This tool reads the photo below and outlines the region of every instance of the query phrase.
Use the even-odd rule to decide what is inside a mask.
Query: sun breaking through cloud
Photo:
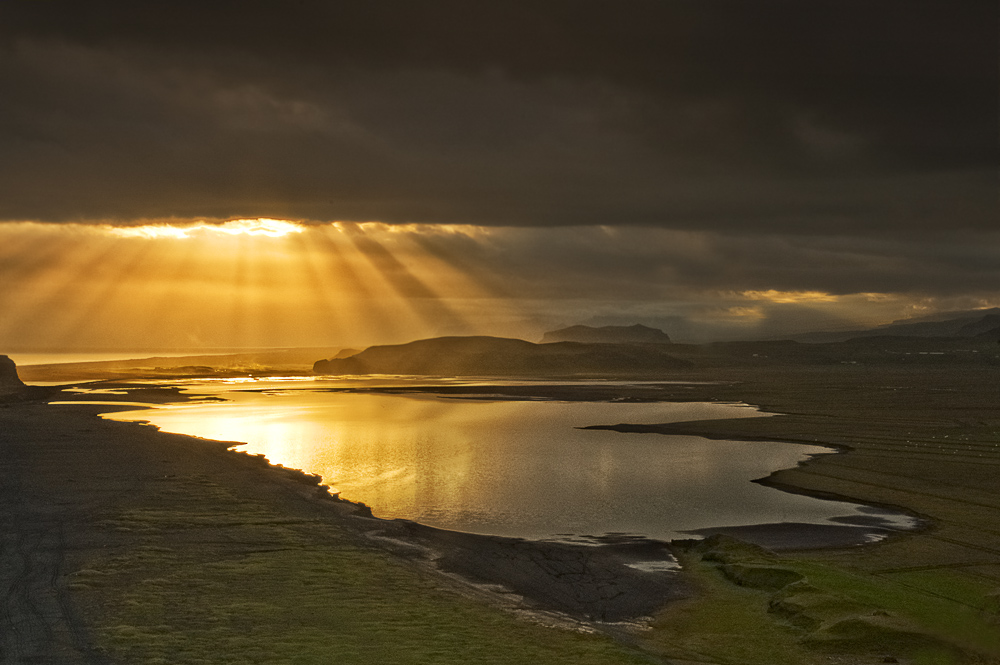
[[[304,229],[296,223],[282,220],[259,218],[231,220],[219,223],[198,223],[183,225],[160,223],[135,226],[104,226],[106,232],[119,237],[164,238],[187,239],[203,234],[214,234],[282,237],[292,233],[301,233]]]
[[[771,289],[764,291],[743,291],[738,295],[749,300],[761,300],[776,303],[805,303],[838,302],[838,296],[827,293],[815,291],[781,291]]]
[[[0,344],[6,348],[121,347],[360,346],[442,335],[484,334],[539,339],[545,330],[578,323],[619,325],[640,322],[665,329],[677,341],[777,336],[824,327],[845,328],[876,324],[928,311],[992,306],[1000,301],[993,285],[1000,282],[997,265],[987,261],[978,269],[983,288],[970,294],[968,275],[953,283],[953,263],[948,252],[931,261],[916,248],[899,242],[884,250],[891,263],[869,244],[863,252],[839,239],[819,238],[789,247],[784,242],[744,242],[738,245],[717,234],[632,227],[578,227],[553,229],[338,222],[263,219],[142,221],[129,226],[25,223],[0,224],[0,309]],[[849,289],[835,272],[850,270]]]

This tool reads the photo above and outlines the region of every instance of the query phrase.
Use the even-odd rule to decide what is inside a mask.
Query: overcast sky
[[[711,292],[817,291],[848,297],[869,292],[931,307],[1000,305],[1000,216],[998,212],[998,4],[984,0],[638,0],[318,2],[194,1],[149,2],[5,0],[0,9],[0,221],[135,225],[168,218],[179,220],[270,217],[324,224],[335,220],[503,227],[515,255],[500,262],[564,282],[560,265],[589,266],[621,291],[599,296],[614,301],[669,280],[675,302],[704,302]],[[664,293],[641,305],[648,320],[684,315],[680,309],[656,308]],[[582,227],[624,228],[626,241],[601,241]],[[578,318],[618,320],[613,309],[588,308]],[[535,228],[535,234],[518,235],[508,227]]]

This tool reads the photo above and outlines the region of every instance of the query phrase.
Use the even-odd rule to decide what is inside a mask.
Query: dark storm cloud
[[[429,237],[425,242],[440,249],[442,256],[458,256],[505,277],[506,287],[523,298],[631,300],[648,301],[691,298],[695,294],[747,291],[814,291],[834,297],[866,292],[915,294],[943,299],[961,294],[994,295],[1000,280],[1000,233],[936,235],[932,242],[906,238],[861,239],[842,236],[807,236],[752,233],[722,234],[647,228],[578,227],[567,229],[499,229],[485,241],[470,242],[459,236]]]
[[[593,227],[496,229],[481,235],[413,232],[422,247],[451,264],[457,257],[464,272],[470,266],[498,279],[487,284],[492,292],[498,281],[504,294],[540,304],[536,315],[552,328],[584,322],[594,325],[627,325],[638,322],[661,327],[679,339],[696,340],[778,336],[825,328],[853,329],[940,309],[958,311],[997,304],[996,284],[1000,284],[1000,233],[940,233],[931,238],[883,238],[754,233],[724,234],[651,228]]]
[[[45,220],[252,216],[518,225],[635,224],[697,229],[864,233],[995,228],[997,199],[997,5],[986,1],[729,1],[533,2],[36,2],[15,0],[0,4],[0,152],[0,218]]]

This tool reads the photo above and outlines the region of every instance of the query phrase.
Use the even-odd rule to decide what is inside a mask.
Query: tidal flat
[[[719,400],[747,402],[778,414],[773,417],[645,425],[646,437],[659,431],[722,438],[772,439],[844,447],[846,454],[813,458],[807,464],[773,474],[766,482],[787,490],[905,509],[926,519],[927,529],[866,546],[770,551],[724,536],[671,544],[684,569],[645,623],[609,623],[569,611],[557,612],[486,579],[470,585],[462,561],[476,560],[473,542],[453,542],[454,562],[446,576],[425,564],[417,549],[443,547],[416,534],[386,533],[381,544],[365,535],[372,522],[352,504],[323,497],[314,481],[215,444],[95,417],[100,407],[19,403],[1,408],[4,466],[5,520],[9,525],[4,570],[19,630],[3,632],[6,662],[33,655],[41,662],[325,662],[334,654],[345,663],[553,662],[850,663],[1000,663],[997,592],[1000,587],[1000,511],[995,475],[1000,465],[1000,417],[997,369],[843,367],[692,371],[670,378],[689,382],[630,389],[619,386],[587,387],[588,400],[603,391],[609,399]]]

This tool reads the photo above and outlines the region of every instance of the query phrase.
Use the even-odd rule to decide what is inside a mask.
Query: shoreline
[[[251,487],[263,476],[271,476],[271,482],[291,482],[304,503],[320,506],[330,520],[347,527],[372,547],[460,579],[471,587],[490,587],[494,602],[524,611],[554,612],[566,616],[570,622],[632,622],[644,620],[672,601],[690,597],[695,591],[675,570],[650,571],[641,569],[642,562],[675,560],[680,544],[633,537],[616,542],[577,544],[449,531],[406,520],[374,518],[367,506],[342,499],[320,484],[320,478],[304,471],[270,464],[262,457],[234,449],[235,442],[216,441],[162,432],[148,423],[125,423],[102,418],[100,414],[117,410],[110,401],[104,405],[82,403],[47,404],[61,392],[52,387],[37,391],[31,399],[5,404],[3,410],[42,410],[39,419],[58,429],[60,421],[78,421],[82,414],[89,424],[82,429],[89,434],[108,427],[124,433],[124,446],[130,439],[149,438],[153,441],[183,441],[186,447],[202,447],[203,456],[220,454],[217,462],[233,471],[242,467],[246,484]],[[700,530],[699,536],[731,532],[750,542],[766,545],[776,532],[781,534],[780,550],[856,546],[864,543],[869,531],[859,527],[835,527],[831,530],[769,525]],[[142,398],[150,403],[200,399],[169,388],[141,388]],[[118,468],[118,484],[136,482],[124,468]],[[86,506],[88,499],[78,496],[69,502]],[[73,481],[61,484],[65,492],[78,485]],[[137,397],[133,394],[121,396],[131,401]]]
[[[460,576],[466,584],[489,586],[493,601],[508,605],[513,593],[522,609],[560,612],[576,621],[627,622],[646,619],[668,603],[691,596],[693,590],[675,572],[680,569],[678,557],[691,546],[686,538],[664,541],[638,535],[616,538],[609,536],[579,536],[579,542],[542,538],[536,539],[449,530],[409,520],[374,517],[369,506],[331,494],[319,476],[306,471],[271,464],[277,470],[299,474],[303,483],[317,486],[317,495],[354,507],[351,519],[371,522],[362,528],[375,545],[402,557],[432,567],[440,573]],[[720,533],[777,552],[842,549],[874,544],[919,529],[891,528],[874,519],[872,524],[820,524],[791,522],[709,527],[681,533],[704,539]],[[543,393],[546,399],[590,401],[607,396],[608,386],[502,386],[501,393],[511,399],[529,399]],[[444,398],[482,394],[483,386],[451,386],[442,391],[423,386],[403,387],[360,388],[363,392],[436,394]],[[157,402],[196,401],[204,398],[196,394],[182,395],[174,387],[147,389]],[[850,498],[777,485],[777,490],[857,504]],[[638,400],[652,402],[657,386],[631,387],[640,394]],[[236,448],[240,443],[227,442],[229,452],[259,457]],[[596,426],[581,428],[629,430],[630,425],[610,427]],[[748,438],[728,437],[737,440],[772,440],[765,437]],[[844,453],[846,446],[828,446]],[[751,481],[768,485],[768,478]],[[651,570],[663,573],[659,578],[650,574]]]
[[[785,492],[824,500],[857,504],[894,513],[909,518],[916,523],[911,527],[894,527],[872,523],[867,525],[823,524],[789,522],[736,526],[707,527],[684,532],[704,537],[717,534],[730,535],[777,552],[834,549],[870,545],[894,538],[925,533],[934,529],[934,518],[897,504],[862,500],[847,494],[803,487],[776,479],[783,473],[795,469],[782,469],[751,482]],[[794,438],[780,436],[725,434],[716,432],[710,424],[727,421],[689,421],[684,422],[657,424],[626,424],[585,426],[581,429],[605,430],[635,434],[689,435],[711,440],[764,441],[828,447],[832,455],[847,455],[856,449],[844,444],[826,443],[818,439]],[[798,468],[807,465],[811,460],[799,463]],[[777,416],[785,415],[775,411],[767,411]]]
[[[37,653],[66,662],[99,662],[87,612],[75,608],[70,582],[75,571],[93,569],[90,557],[126,556],[141,545],[130,537],[131,524],[109,531],[107,526],[132,512],[135,491],[150,494],[149,512],[188,511],[186,493],[192,477],[220,485],[289,516],[309,514],[315,539],[328,538],[324,531],[334,529],[365,550],[386,553],[432,573],[436,585],[459,595],[488,597],[491,604],[531,616],[535,622],[581,626],[597,622],[628,623],[648,617],[669,600],[690,597],[691,587],[674,572],[644,573],[627,565],[649,557],[651,549],[668,556],[667,545],[652,542],[575,545],[452,532],[405,521],[374,518],[366,507],[331,495],[318,476],[268,463],[263,457],[232,449],[235,444],[166,433],[149,424],[112,421],[99,417],[108,405],[51,405],[43,401],[18,401],[0,405],[0,448],[6,459],[15,460],[0,477],[2,487],[19,487],[23,497],[0,508],[0,516],[9,525],[33,523],[47,534],[42,544],[49,567],[27,566],[27,553],[8,547],[0,566],[11,581],[1,623],[22,626],[19,648],[0,640],[0,653]],[[30,604],[13,602],[27,594],[39,597]],[[257,549],[251,541],[236,547],[240,551]],[[35,605],[53,606],[45,612],[34,612]],[[226,540],[224,529],[211,538]],[[496,564],[502,559],[508,566],[502,570]]]
[[[884,520],[875,520],[870,524],[781,522],[743,525],[719,525],[679,532],[702,537],[718,534],[734,535],[750,543],[777,551],[796,551],[855,547],[879,542],[889,537],[922,531],[929,525],[929,519],[895,505],[864,503],[845,495],[803,489],[784,483],[772,482],[771,477],[783,470],[779,469],[770,476],[750,481],[779,491],[831,501],[884,509],[917,520],[917,525],[908,528],[886,524]],[[588,384],[578,385],[558,383],[551,385],[508,386],[485,386],[491,398],[519,400],[541,399],[577,402],[611,402],[610,396],[628,392],[630,402],[691,401],[657,399],[658,384],[623,388]],[[579,427],[584,430],[608,430],[626,433],[644,433],[692,435],[711,440],[769,441],[827,447],[835,454],[844,454],[852,449],[848,446],[823,443],[817,440],[789,440],[782,437],[718,435],[697,425],[715,421],[692,421],[657,425],[598,425]],[[408,386],[325,388],[321,390],[390,394],[407,393],[430,394],[441,398],[482,399],[484,386],[418,386]],[[222,399],[217,397],[182,393],[176,386],[156,386],[137,389],[151,404],[161,404]],[[429,530],[446,534],[465,533],[471,538],[509,539],[544,544],[559,542],[551,538],[531,538],[484,533],[462,532],[403,519],[372,517],[386,524],[405,522],[417,524],[425,541]],[[137,395],[135,385],[115,380],[109,385],[128,389],[129,396]],[[629,539],[654,543],[669,542],[638,534],[629,534]],[[577,538],[598,543],[606,536],[580,534]],[[293,469],[318,483],[321,478],[302,469]],[[336,499],[359,506],[370,513],[370,508],[364,504],[343,499],[336,493]],[[253,455],[234,448],[241,443],[225,441],[234,453]],[[113,406],[118,400],[110,400],[102,404]],[[104,413],[121,410],[109,407]],[[272,465],[280,469],[291,469],[280,465]],[[454,535],[444,539],[454,541]]]
[[[706,537],[717,533],[738,535],[748,542],[777,551],[833,549],[871,544],[893,536],[922,532],[931,527],[930,518],[894,504],[862,502],[848,495],[802,488],[773,479],[785,469],[779,469],[768,476],[751,481],[783,492],[831,501],[856,504],[887,510],[917,521],[914,527],[897,527],[880,524],[826,524],[787,522],[731,526],[721,525],[680,532]],[[410,393],[427,394],[443,398],[482,399],[486,387],[490,399],[532,400],[539,399],[578,402],[612,402],[624,392],[629,395],[625,402],[687,402],[695,399],[662,398],[658,391],[664,386],[686,385],[682,382],[653,383],[648,385],[613,386],[556,382],[548,385],[454,386],[431,386],[325,387],[320,390],[390,394]],[[667,435],[691,435],[710,440],[728,440],[745,442],[766,441],[827,447],[834,454],[847,454],[853,447],[814,439],[758,435],[718,434],[712,428],[713,423],[734,421],[727,419],[654,424],[583,425],[582,430],[607,430],[625,433],[651,433]],[[153,405],[160,404],[222,400],[218,397],[183,393],[185,388],[171,385],[146,387],[115,379],[102,383],[114,388],[122,388]],[[465,533],[402,519],[372,517],[385,523],[412,522],[421,528],[448,533]],[[551,542],[548,538],[536,539],[467,532],[472,537],[508,538],[533,542]],[[277,469],[296,471],[319,483],[320,477],[307,471],[274,464]],[[229,444],[232,452],[254,456],[249,452],[234,449],[242,442],[219,441]],[[359,506],[370,513],[370,508],[363,503],[343,499],[336,493],[337,500]],[[661,540],[636,534],[627,537],[652,542]],[[748,405],[762,412],[778,415],[785,415],[759,406]],[[123,400],[108,400],[104,405],[129,404]],[[603,536],[579,536],[597,542]],[[75,402],[99,404],[76,399],[61,403]],[[130,405],[120,410],[132,410],[136,406]],[[120,409],[112,408],[100,413],[109,413]]]

